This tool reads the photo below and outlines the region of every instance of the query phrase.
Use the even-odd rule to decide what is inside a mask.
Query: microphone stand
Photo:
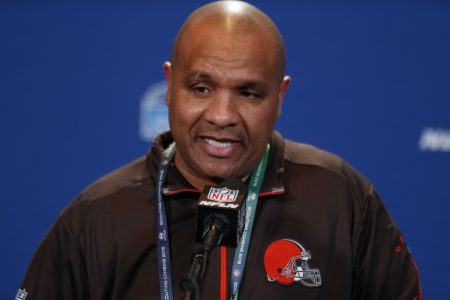
[[[207,256],[207,252],[198,252],[193,256],[191,268],[187,278],[183,279],[181,282],[181,286],[185,292],[184,300],[199,300],[199,286],[198,279],[202,279],[204,274],[204,270],[206,269]]]
[[[184,279],[179,283],[185,292],[184,300],[199,300],[199,282],[203,277],[206,270],[208,255],[212,249],[219,245],[223,237],[227,235],[229,231],[230,224],[226,217],[221,215],[215,215],[204,222],[209,224],[209,226],[205,226],[203,244],[199,251],[193,257],[190,271],[187,278]]]

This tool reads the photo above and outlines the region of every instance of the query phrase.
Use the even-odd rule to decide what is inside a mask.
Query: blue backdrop
[[[165,114],[161,102],[162,63],[168,59],[173,38],[187,15],[204,1],[115,1],[47,1],[36,3],[29,1],[1,1],[0,6],[0,202],[0,299],[13,299],[34,250],[61,210],[88,184],[105,173],[145,153],[150,144],[147,140],[152,133],[145,129],[146,120]],[[294,78],[285,100],[283,115],[276,128],[288,138],[313,144],[341,155],[374,182],[409,244],[421,272],[425,299],[450,299],[450,263],[445,255],[449,247],[450,173],[450,3],[446,1],[306,1],[278,1],[253,1],[275,20],[285,38],[288,58],[287,72]]]

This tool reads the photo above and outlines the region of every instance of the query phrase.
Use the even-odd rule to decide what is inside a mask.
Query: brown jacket
[[[274,133],[268,167],[262,187],[245,271],[239,292],[239,299],[421,299],[419,276],[412,258],[401,235],[371,184],[341,159],[333,155],[310,146],[284,140],[278,133]],[[34,255],[22,286],[28,294],[26,300],[39,299],[159,299],[159,284],[155,242],[155,175],[161,153],[172,141],[170,134],[166,133],[158,138],[146,158],[141,158],[107,175],[87,188],[62,212]],[[182,293],[178,283],[189,273],[191,256],[196,252],[198,246],[194,240],[196,221],[196,205],[200,192],[194,188],[171,165],[164,190],[170,237],[173,282],[175,299],[182,299]],[[207,270],[201,288],[201,299],[218,299],[229,298],[229,282],[235,249],[216,248],[211,253]],[[276,249],[281,240],[289,240],[290,248]],[[274,273],[290,281],[275,280]],[[301,256],[294,255],[295,251],[303,252]],[[290,266],[295,269],[289,274]],[[311,275],[316,281],[308,280]]]

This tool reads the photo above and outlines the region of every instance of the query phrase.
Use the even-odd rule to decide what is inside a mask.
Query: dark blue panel
[[[288,138],[313,144],[341,155],[373,181],[404,234],[422,272],[424,294],[427,299],[450,299],[449,274],[450,262],[439,257],[449,245],[450,227],[447,216],[450,209],[450,39],[450,4],[444,1],[344,1],[339,4],[332,1],[254,1],[272,16],[285,38],[288,57],[287,73],[294,79],[285,99],[283,114],[276,127]],[[159,3],[143,1],[85,1],[49,1],[38,4],[3,1],[0,5],[0,157],[1,183],[0,238],[2,243],[0,261],[1,298],[13,298],[33,252],[61,209],[85,186],[105,173],[145,153],[150,144],[139,137],[140,103],[149,86],[163,80],[162,63],[170,58],[171,43],[184,18],[204,1],[166,1]]]

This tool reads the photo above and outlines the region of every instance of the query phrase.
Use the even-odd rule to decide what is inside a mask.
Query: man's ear
[[[167,106],[169,106],[171,101],[170,102],[172,95],[172,72],[171,63],[168,61],[166,61],[163,66],[167,84],[167,89],[165,101]]]
[[[277,119],[278,118],[281,116],[283,99],[291,80],[290,76],[286,75],[284,77],[279,89],[278,96]]]

